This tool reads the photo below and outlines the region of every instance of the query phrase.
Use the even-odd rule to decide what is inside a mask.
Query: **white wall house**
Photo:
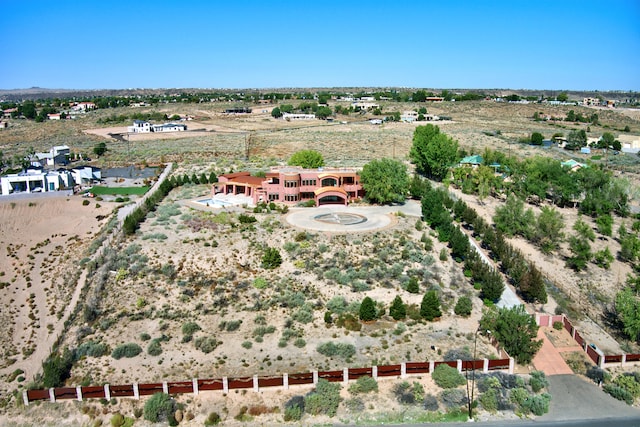
[[[151,127],[151,131],[154,132],[176,132],[185,131],[187,130],[187,126],[183,124],[167,123],[160,125],[152,125]]]
[[[70,171],[62,170],[48,172],[40,170],[28,169],[27,171],[16,174],[10,174],[0,178],[1,195],[6,195],[14,193],[24,192],[28,193],[39,192],[57,191],[64,188],[71,188],[73,184],[73,176]]]
[[[152,131],[151,128],[151,123],[144,121],[140,120],[136,120],[133,122],[133,126],[128,126],[127,131],[127,132],[132,133],[148,133]]]
[[[101,169],[89,166],[85,166],[83,167],[76,167],[71,170],[75,184],[81,185],[86,184],[90,184],[96,181],[101,181]]]
[[[188,125],[171,123],[159,124],[151,124],[150,122],[138,120],[134,120],[133,126],[128,126],[127,131],[130,133],[139,133],[162,132],[173,132],[186,131]]]
[[[282,117],[283,117],[283,119],[288,121],[301,120],[311,120],[316,119],[316,118],[315,114],[300,114],[288,113],[284,113]]]
[[[404,111],[401,115],[400,121],[410,123],[417,121],[418,117],[418,113],[415,111]]]

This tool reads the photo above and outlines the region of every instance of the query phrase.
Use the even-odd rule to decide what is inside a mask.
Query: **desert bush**
[[[530,383],[531,389],[536,393],[548,386],[548,381],[543,371],[535,371],[531,372]]]
[[[466,391],[459,389],[444,389],[440,394],[440,399],[447,408],[458,408],[463,405],[467,404],[468,400],[467,401]]]
[[[317,350],[319,353],[324,355],[328,357],[338,356],[344,359],[350,359],[356,353],[355,346],[351,344],[341,343],[334,344],[334,343],[330,341],[318,345]]]
[[[611,379],[611,375],[607,371],[600,368],[596,366],[592,366],[586,371],[586,376],[592,380],[596,383],[607,382]]]
[[[306,346],[306,341],[302,338],[297,338],[294,342],[294,346],[298,348],[302,348]]]
[[[434,370],[432,374],[433,379],[439,387],[446,389],[455,388],[466,383],[464,376],[459,373],[458,370],[445,364],[439,364]]]
[[[91,341],[87,341],[79,346],[75,351],[76,359],[84,356],[95,357],[101,357],[109,354],[109,348],[106,344],[99,342]]]
[[[337,314],[341,314],[345,312],[348,306],[347,302],[343,296],[334,296],[331,300],[327,302],[326,306],[327,310],[331,311],[333,313]]]
[[[284,421],[288,422],[291,421],[297,421],[301,419],[303,414],[305,410],[305,398],[302,396],[294,396],[286,402],[284,406]]]
[[[153,339],[149,344],[147,348],[147,353],[151,356],[157,356],[161,354],[162,352],[162,348],[159,339]]]
[[[427,411],[436,411],[439,409],[439,405],[438,401],[436,397],[430,394],[425,396],[423,403],[423,408]]]
[[[509,397],[510,401],[518,406],[519,408],[523,408],[524,404],[529,397],[529,393],[526,389],[522,387],[518,387],[511,390]]]
[[[212,426],[217,425],[221,422],[221,418],[219,414],[216,412],[211,412],[207,417],[204,423],[205,426]]]
[[[197,323],[193,322],[184,322],[181,328],[183,334],[192,336],[194,333],[201,330],[201,328]]]
[[[249,224],[254,223],[257,221],[256,217],[250,215],[242,214],[242,213],[238,215],[238,219],[241,224]]]
[[[262,325],[254,329],[253,334],[252,332],[253,337],[261,337],[261,339],[264,335],[274,333],[276,329],[274,326],[262,326]]]
[[[250,341],[245,341],[241,344],[243,348],[247,349],[251,349],[252,347],[252,342]]]
[[[615,399],[623,401],[629,405],[632,405],[634,400],[633,395],[628,391],[622,387],[615,384],[605,384],[603,387],[603,391],[615,398]]]
[[[207,336],[203,337],[200,337],[196,339],[194,343],[196,348],[200,350],[204,353],[207,354],[215,350],[222,342],[218,341],[212,336]]]
[[[445,352],[442,360],[447,361],[468,360],[472,360],[472,356],[470,351],[468,347],[464,347],[462,348],[454,348],[449,350]]]
[[[151,339],[151,335],[145,332],[140,334],[140,339],[143,341],[147,341]]]
[[[372,392],[378,392],[378,385],[377,381],[373,378],[369,376],[361,376],[355,382],[351,384],[349,388],[349,392],[354,395],[367,393]]]
[[[264,254],[262,258],[262,267],[266,269],[274,269],[278,267],[282,264],[282,258],[279,252],[276,248],[267,247]]]
[[[479,400],[483,408],[489,412],[493,413],[497,411],[498,407],[498,391],[494,388],[490,388],[480,396]]]
[[[305,304],[297,310],[292,316],[293,319],[301,323],[305,324],[309,323],[313,321],[313,307],[309,304]]]
[[[305,411],[313,415],[325,414],[331,417],[335,416],[340,402],[340,383],[332,383],[324,379],[319,379],[315,390],[305,397]]]
[[[265,279],[261,277],[256,277],[253,282],[253,287],[255,287],[257,289],[262,289],[266,288],[268,284],[266,280],[267,279]]]
[[[410,405],[421,401],[424,397],[424,389],[422,385],[417,382],[413,382],[413,384],[409,384],[406,380],[392,387],[392,392],[395,396],[397,401],[402,404]]]
[[[636,378],[633,374],[623,374],[616,377],[613,381],[613,383],[624,389],[630,393],[634,398],[640,396],[640,384]]]
[[[227,321],[225,324],[225,330],[228,332],[237,331],[242,323],[242,320],[233,320],[231,321]]]
[[[550,394],[544,393],[543,394],[531,396],[525,401],[523,410],[526,412],[530,412],[537,416],[541,416],[548,412],[549,408],[549,405],[551,398]]]
[[[134,343],[127,343],[121,345],[117,347],[112,351],[111,355],[114,359],[118,360],[124,357],[128,358],[132,358],[138,356],[142,352],[142,348],[138,344]]]
[[[558,331],[563,329],[563,322],[559,321],[555,321],[554,323],[553,321],[553,329]]]
[[[144,404],[144,418],[149,421],[153,422],[172,421],[176,407],[175,402],[168,394],[162,393],[156,393]]]
[[[345,405],[347,409],[351,412],[356,413],[360,413],[364,411],[365,409],[365,405],[364,401],[360,398],[358,397],[354,397],[349,399],[345,400]]]

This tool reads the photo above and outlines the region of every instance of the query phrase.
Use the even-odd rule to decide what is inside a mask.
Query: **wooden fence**
[[[614,365],[622,366],[626,363],[635,362],[640,362],[640,354],[605,355],[595,343],[588,343],[565,315],[554,315],[556,316],[536,314],[536,321],[539,326],[547,326],[551,327],[556,322],[561,322],[564,328],[572,337],[594,363],[601,368]]]
[[[481,370],[486,373],[490,371],[503,370],[513,373],[514,361],[511,357],[501,359],[485,359],[469,361],[451,361],[407,362],[399,364],[358,368],[346,368],[342,370],[326,371],[318,371],[270,376],[259,376],[231,378],[225,377],[218,379],[194,379],[187,381],[117,385],[64,387],[46,389],[28,390],[23,393],[23,399],[26,406],[30,402],[47,400],[53,402],[72,399],[80,401],[87,399],[108,399],[123,397],[131,397],[138,399],[142,396],[151,395],[160,392],[171,394],[179,394],[190,393],[197,395],[202,391],[213,391],[217,390],[227,393],[233,389],[252,389],[256,392],[263,388],[274,387],[282,387],[286,389],[293,385],[315,385],[321,379],[325,379],[331,382],[341,382],[346,384],[363,376],[369,376],[376,379],[387,377],[405,378],[409,375],[415,375],[433,372],[437,365],[446,364],[455,368],[460,372],[471,370]]]

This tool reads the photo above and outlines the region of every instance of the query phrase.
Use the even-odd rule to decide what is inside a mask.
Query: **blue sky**
[[[578,90],[640,90],[640,0],[440,1],[257,1],[141,1],[99,0],[15,1],[1,0],[0,33],[3,41],[0,78],[0,89],[38,87],[78,89],[160,88],[255,88],[372,86],[379,87],[555,89]]]

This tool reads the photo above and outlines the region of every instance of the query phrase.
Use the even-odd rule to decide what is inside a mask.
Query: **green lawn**
[[[114,187],[94,186],[88,191],[96,195],[143,195],[149,190],[149,186],[135,187]]]

